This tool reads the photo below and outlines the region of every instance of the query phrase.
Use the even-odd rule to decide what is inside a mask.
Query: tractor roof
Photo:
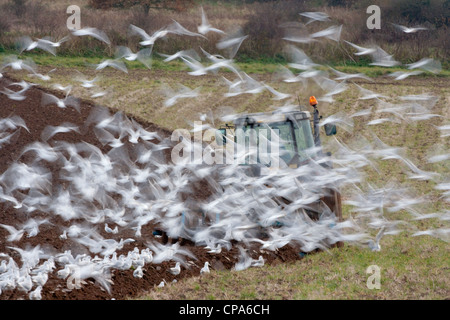
[[[238,118],[234,121],[236,125],[246,125],[256,123],[265,123],[282,122],[290,120],[293,121],[297,121],[306,119],[310,119],[310,114],[308,111],[294,110],[289,111],[282,111],[266,112],[246,114]]]

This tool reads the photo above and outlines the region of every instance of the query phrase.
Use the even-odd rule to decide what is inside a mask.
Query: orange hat
[[[314,106],[318,104],[317,100],[316,100],[315,96],[310,96],[309,102],[311,106]]]

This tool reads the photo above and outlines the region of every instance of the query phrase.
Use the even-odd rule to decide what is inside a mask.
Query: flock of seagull
[[[104,107],[94,107],[86,125],[92,125],[94,134],[102,145],[110,149],[106,153],[88,142],[70,143],[58,140],[58,133],[73,132],[81,133],[81,128],[66,122],[58,126],[48,126],[41,132],[41,140],[27,145],[20,154],[34,155],[30,160],[13,162],[0,176],[0,201],[13,207],[28,220],[16,225],[0,225],[8,234],[5,238],[11,253],[0,253],[0,292],[17,289],[28,294],[30,299],[39,299],[50,274],[54,272],[71,288],[78,289],[91,278],[111,293],[113,270],[133,270],[134,277],[142,278],[148,265],[171,261],[174,265],[168,272],[178,276],[182,269],[196,265],[196,257],[178,242],[162,244],[154,239],[142,239],[143,229],[148,225],[158,225],[172,238],[186,238],[203,247],[213,256],[231,248],[233,241],[239,242],[239,260],[233,269],[240,270],[265,265],[263,256],[253,259],[246,248],[257,245],[261,251],[275,251],[286,245],[296,245],[303,253],[317,249],[328,250],[331,245],[342,241],[364,246],[375,251],[381,251],[380,242],[383,236],[408,231],[414,236],[429,235],[448,241],[450,228],[419,231],[407,221],[389,220],[384,213],[405,210],[415,220],[435,218],[445,222],[450,220],[450,210],[423,215],[415,207],[427,201],[394,184],[377,188],[365,180],[364,168],[371,167],[377,170],[377,161],[400,160],[408,171],[408,179],[434,181],[443,201],[450,202],[450,187],[447,177],[420,169],[404,155],[404,149],[387,145],[376,136],[361,149],[352,148],[336,138],[330,139],[330,147],[336,149],[333,155],[317,159],[312,156],[309,163],[296,169],[281,166],[262,177],[249,177],[237,163],[218,167],[184,161],[173,164],[165,158],[165,151],[173,146],[171,141],[156,132],[149,131],[121,112],[113,113]],[[401,104],[388,103],[382,95],[359,86],[351,81],[358,78],[371,80],[362,74],[347,74],[328,67],[334,79],[294,44],[324,40],[340,41],[342,26],[332,26],[322,31],[297,37],[290,30],[285,37],[290,68],[280,67],[279,75],[285,83],[315,83],[326,92],[318,101],[333,102],[334,96],[346,90],[352,84],[359,88],[359,100],[377,100],[378,110],[360,110],[350,115],[338,113],[323,119],[321,125],[332,123],[346,130],[352,130],[354,118],[379,113],[393,116],[375,119],[368,126],[388,121],[423,121],[440,115],[429,113],[440,97],[423,94],[400,96]],[[229,90],[226,97],[271,91],[274,100],[282,101],[293,97],[282,93],[240,71],[233,59],[246,36],[241,31],[227,33],[211,26],[202,7],[202,21],[195,33],[175,22],[151,34],[132,24],[128,30],[141,38],[140,45],[146,47],[135,53],[126,47],[117,46],[115,59],[108,59],[92,67],[99,71],[108,66],[128,73],[123,59],[130,61],[137,60],[150,68],[153,46],[157,40],[173,34],[204,38],[210,31],[223,35],[216,47],[228,55],[211,54],[201,49],[209,65],[203,64],[196,50],[188,49],[172,54],[161,54],[167,63],[178,58],[190,68],[189,75],[196,76],[214,73],[223,68],[231,70],[236,77],[235,81],[222,77]],[[319,201],[324,188],[353,190],[343,203],[352,207],[350,219],[338,221],[326,205],[317,221],[311,220],[305,210]],[[58,253],[44,244],[33,247],[20,248],[14,244],[25,237],[36,237],[43,226],[55,228],[70,249]],[[41,49],[53,54],[65,42],[71,39],[67,36],[55,42],[48,38],[33,40],[27,36],[19,39],[19,52]],[[0,150],[20,130],[30,131],[22,118],[12,115],[0,120]],[[80,110],[80,100],[70,95],[72,87],[54,84],[54,88],[66,93],[64,99],[42,92],[42,104]],[[51,74],[40,75],[33,60],[10,56],[5,58],[0,70],[24,70],[48,82]],[[345,41],[358,51],[353,54],[372,56],[374,65],[390,67],[401,64],[379,47],[364,48]],[[201,91],[182,86],[180,91],[171,90],[163,106],[170,107],[181,98],[197,98]],[[21,87],[17,92],[5,87],[0,93],[13,101],[23,101],[33,84],[23,81],[10,84]],[[439,61],[427,58],[406,66],[413,72],[440,72]],[[71,31],[72,36],[89,36],[110,45],[109,39],[103,31],[92,28]],[[319,12],[305,12],[300,15],[309,19],[301,28],[314,22],[331,21],[327,14]],[[193,185],[201,184],[212,192],[210,198],[199,200],[193,196]],[[428,159],[431,164],[446,161],[450,158],[449,152],[436,154]],[[75,80],[87,88],[95,88],[98,78],[87,80],[81,76]],[[437,126],[443,139],[450,136],[450,125]],[[69,227],[53,225],[55,217],[69,223]],[[405,72],[393,75],[397,81],[414,74]],[[147,248],[139,249],[132,245],[138,240],[144,240]],[[199,274],[209,273],[210,262],[205,262]],[[58,168],[56,177],[47,167],[49,163]],[[321,164],[330,160],[335,164],[331,169]],[[12,251],[19,254],[20,262],[12,258]],[[125,248],[131,248],[126,255],[117,253]],[[185,141],[194,149],[201,146]],[[279,203],[280,198],[287,199],[289,203]],[[228,115],[228,121],[239,115]],[[292,106],[287,104],[281,108],[288,109]]]

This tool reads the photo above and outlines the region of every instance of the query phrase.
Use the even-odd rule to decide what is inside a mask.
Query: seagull
[[[404,160],[402,161],[410,168],[413,173],[408,173],[409,178],[411,179],[422,180],[432,180],[437,177],[439,177],[439,174],[435,172],[424,171],[420,169],[408,159],[404,159],[399,157],[400,160]]]
[[[169,25],[167,29],[171,32],[175,34],[182,35],[193,36],[197,36],[207,39],[203,34],[192,32],[183,27],[182,25],[173,19],[172,18],[173,23],[170,25]]]
[[[141,250],[141,255],[143,258],[145,263],[151,263],[153,260],[153,255],[152,250],[151,252],[149,248],[146,248]]]
[[[201,268],[200,273],[202,275],[208,273],[210,273],[209,264],[209,262],[205,262],[204,266]]]
[[[51,37],[45,37],[41,39],[38,39],[38,42],[41,42],[51,46],[52,47],[56,48],[61,46],[61,44],[69,40],[69,36],[66,36],[55,42],[53,42]]]
[[[68,122],[65,122],[59,126],[51,126],[49,125],[45,127],[41,134],[41,139],[46,142],[47,141],[55,135],[59,133],[64,133],[73,131],[79,133],[80,133],[78,126]]]
[[[229,90],[229,93],[234,93],[238,94],[240,93],[241,85],[243,85],[243,81],[242,77],[240,80],[231,81],[226,78],[222,76],[222,78],[227,85]]]
[[[36,220],[32,218],[30,218],[27,222],[23,224],[22,228],[27,232],[27,236],[28,238],[36,236],[39,232],[39,229],[40,225],[49,223],[48,219]]]
[[[339,112],[335,114],[330,115],[326,118],[318,125],[323,126],[324,126],[329,123],[330,123],[341,126],[347,130],[349,132],[354,125],[352,118],[349,118],[346,113]]]
[[[26,125],[25,121],[20,117],[16,115],[14,115],[7,118],[0,119],[0,131],[11,129],[15,130],[19,127],[21,127],[30,132],[30,131]]]
[[[244,77],[243,84],[245,89],[244,92],[247,93],[256,94],[266,90],[266,86],[265,85],[249,76],[247,73],[243,72],[243,79]]]
[[[33,268],[38,265],[38,264],[44,253],[39,244],[37,246],[30,248],[24,249],[17,247],[8,247],[8,248],[16,251],[19,253],[22,263],[27,266]],[[31,276],[30,279],[31,281]]]
[[[433,95],[427,94],[421,94],[419,95],[413,95],[399,96],[400,100],[409,101],[428,101],[430,105],[432,101],[437,101],[438,99],[438,97]]]
[[[11,55],[4,58],[4,62],[0,70],[2,70],[7,67],[11,67],[14,70],[26,70],[35,73],[35,66],[36,68],[35,62],[30,59],[25,59],[27,60],[18,59],[16,55]]]
[[[124,142],[122,142],[123,135],[120,135],[120,136],[116,138],[111,132],[105,129],[97,127],[94,127],[94,132],[100,142],[104,145],[108,145],[113,148],[118,148],[124,145]]]
[[[417,70],[412,70],[414,71],[406,72],[399,71],[391,73],[390,72],[389,76],[394,78],[394,80],[403,80],[410,76],[417,75],[418,75],[424,72]]]
[[[172,245],[163,245],[157,242],[153,244],[147,244],[154,253],[153,263],[160,263],[167,260],[171,260],[183,262],[185,258],[181,256],[188,256],[195,259],[195,257],[189,250],[180,248],[180,244],[176,243]]]
[[[441,135],[441,137],[446,137],[450,136],[450,125],[444,125],[440,126],[435,127],[440,131],[442,132]]]
[[[237,271],[241,271],[247,269],[251,266],[253,260],[248,254],[245,249],[240,246],[238,246],[239,252],[239,261],[234,265],[233,270]]]
[[[260,267],[264,266],[265,261],[263,257],[262,256],[261,254],[257,260],[252,260],[251,265],[253,267]]]
[[[288,83],[300,82],[304,83],[304,78],[300,76],[294,74],[292,71],[285,67],[281,65],[279,66],[278,67],[277,74],[279,78],[281,78],[282,81]]]
[[[414,33],[418,31],[427,30],[429,29],[427,28],[418,26],[416,27],[407,27],[405,26],[392,23],[395,27],[399,29],[405,33]]]
[[[354,85],[358,87],[359,91],[363,94],[363,96],[358,98],[360,100],[365,100],[383,98],[387,98],[387,97],[370,90],[364,88],[360,86],[355,83],[353,83]]]
[[[370,65],[373,65],[387,67],[392,67],[400,64],[401,63],[393,59],[393,55],[389,55],[386,51],[377,46],[374,52],[370,53],[371,56],[374,62],[370,63]]]
[[[0,188],[0,192],[1,190],[0,196],[0,200],[3,200],[8,201],[13,203],[14,204],[13,208],[18,209],[22,208],[23,204],[24,203],[20,202],[13,196],[6,194],[5,195],[2,191],[1,185]],[[14,234],[14,237],[13,234],[11,235],[13,238],[19,235],[20,233],[21,232],[16,232],[12,226],[11,232],[15,233]],[[0,145],[1,147],[1,142]]]
[[[38,272],[36,275],[32,276],[32,282],[40,286],[44,286],[45,284],[48,280],[48,273],[46,272]]]
[[[292,68],[302,70],[309,70],[319,66],[319,64],[314,63],[311,58],[307,55],[306,55],[304,51],[294,46],[289,45],[286,49],[290,59],[292,62],[287,65]]]
[[[276,100],[283,100],[292,96],[291,94],[288,94],[280,92],[276,90],[272,87],[264,83],[263,84],[267,90],[268,90],[275,96],[271,99]]]
[[[8,90],[15,93],[20,94],[24,93],[33,86],[35,86],[35,84],[32,84],[27,82],[23,80],[21,82],[17,82],[11,83],[7,86],[18,86],[22,88],[21,90],[17,91],[13,92],[15,91]]]
[[[189,75],[198,76],[207,74],[207,72],[205,66],[201,63],[195,59],[189,56],[180,56],[181,60],[193,71],[188,72]]]
[[[107,90],[103,91],[99,91],[92,94],[91,95],[90,97],[95,99],[96,98],[102,97],[107,95],[110,92]]]
[[[364,116],[369,115],[373,112],[372,111],[373,106],[370,107],[356,112],[351,115],[350,114],[350,118],[361,116]]]
[[[429,58],[424,58],[414,63],[408,64],[407,63],[408,69],[415,69],[420,68],[422,69],[436,74],[440,72],[442,69],[441,63],[439,61]]]
[[[333,80],[329,79],[325,77],[317,77],[313,79],[319,84],[322,89],[326,91],[326,94],[323,96],[326,98],[330,97],[330,98],[334,95],[338,94],[344,91],[348,88],[347,84],[343,81],[344,82],[337,82]]]
[[[128,73],[128,71],[124,63],[123,62],[116,59],[106,59],[98,64],[94,65],[96,70],[100,70],[103,69],[107,67],[111,67],[124,72],[127,73]]]
[[[133,61],[137,60],[144,64],[146,67],[150,69],[151,59],[152,48],[145,48],[141,50],[140,49],[137,53],[133,53],[130,48],[123,46],[117,46],[116,51],[116,59],[124,58],[128,61]]]
[[[262,92],[267,89],[263,84],[252,78],[243,71],[243,78],[241,75],[241,79],[234,82],[229,81],[225,78],[224,78],[227,82],[229,86],[229,91],[223,95],[226,97],[231,97],[246,93],[251,94],[257,94]]]
[[[160,287],[161,288],[165,286],[165,280],[164,280],[160,282],[157,287]]]
[[[218,254],[221,253],[222,249],[222,246],[223,245],[219,244],[215,247],[206,246],[205,249],[206,249],[208,253],[214,254]]]
[[[296,24],[293,28],[292,25],[288,25],[284,24],[279,27],[286,27],[284,34],[283,40],[289,41],[297,43],[309,43],[319,41],[310,36],[311,35],[305,29],[303,24],[301,24],[299,28]]]
[[[37,73],[29,74],[29,76],[33,77],[37,77],[44,81],[49,81],[51,78],[49,74],[57,70],[56,68],[55,68],[51,70],[44,75],[44,74]]]
[[[26,99],[26,96],[22,94],[24,93],[21,91],[17,92],[7,88],[4,88],[4,90],[0,92],[1,93],[5,94],[10,99],[16,101],[22,101]]]
[[[109,227],[107,223],[105,223],[105,228],[104,228],[107,233],[117,234],[118,232],[118,226],[117,226],[113,229]]]
[[[185,86],[180,84],[180,90],[176,92],[175,92],[170,88],[166,88],[164,91],[167,97],[167,98],[164,103],[165,107],[169,107],[175,105],[179,99],[186,98],[193,98],[198,96],[200,91],[201,87],[198,87],[194,89],[191,89]]]
[[[0,226],[7,230],[9,232],[9,236],[5,239],[10,242],[19,241],[22,237],[25,232],[25,231],[23,228],[22,230],[18,230],[14,227],[9,225],[1,224],[0,225]]]
[[[324,37],[338,42],[339,41],[342,29],[342,25],[338,26],[332,26],[328,28],[314,33],[309,36],[314,39],[315,38]]]
[[[366,55],[374,53],[376,50],[376,48],[366,48],[358,46],[348,41],[345,40],[343,40],[354,48],[358,50],[358,52],[353,54],[357,55]]]
[[[42,286],[40,285],[36,287],[35,290],[31,291],[29,294],[30,301],[31,300],[42,300],[42,294],[41,296]]]
[[[53,271],[55,268],[55,263],[53,255],[52,257],[50,257],[38,267],[34,269],[33,269],[32,273],[34,274],[41,273],[46,273],[53,272]]]
[[[379,243],[385,232],[385,227],[383,226],[377,234],[375,240],[376,241],[370,240],[367,242],[369,249],[371,249],[373,251],[381,251],[381,247]]]
[[[180,58],[184,57],[191,61],[194,60],[199,61],[200,59],[200,57],[194,49],[189,49],[187,50],[181,50],[171,55],[159,53],[161,56],[165,57],[164,62],[169,62],[178,58]]]
[[[266,240],[262,240],[258,238],[255,238],[251,240],[262,244],[261,248],[273,251],[275,251],[289,243],[292,239],[292,235],[290,234],[281,235],[276,232],[272,232],[270,235],[271,239]]]
[[[230,59],[234,58],[242,43],[247,37],[248,39],[248,35],[243,35],[241,29],[239,29],[233,34],[225,37],[216,43],[216,47],[221,50],[228,50],[229,56]]]
[[[329,67],[332,71],[332,72],[336,74],[338,76],[334,79],[337,80],[346,80],[355,78],[359,78],[370,81],[374,81],[372,79],[362,73],[350,74],[345,73],[337,70],[331,67]]]
[[[36,152],[36,156],[35,160],[40,160],[42,159],[49,162],[53,162],[57,160],[60,156],[50,145],[36,141],[26,146],[22,151],[21,155],[22,155],[30,151]]]
[[[104,32],[95,28],[90,27],[86,27],[81,29],[76,30],[76,29],[71,30],[73,36],[90,36],[95,38],[109,45],[111,44],[110,40]]]
[[[225,34],[225,32],[219,29],[215,28],[212,27],[208,20],[204,11],[203,7],[201,7],[202,19],[202,23],[197,28],[198,32],[203,35],[207,34],[209,32],[214,32],[222,34]]]
[[[42,100],[42,105],[45,106],[50,104],[54,104],[58,107],[63,109],[68,107],[69,106],[73,107],[74,108],[79,112],[80,112],[80,104],[79,99],[76,98],[72,96],[67,96],[63,99],[61,99],[51,94],[45,93],[44,94],[43,92],[41,102]]]
[[[91,88],[95,86],[95,82],[98,81],[98,77],[94,77],[94,78],[90,80],[82,78],[76,78],[77,81],[82,82],[81,86],[85,88]]]
[[[307,21],[306,25],[315,21],[328,21],[330,20],[329,15],[323,12],[301,12],[303,13],[298,13],[302,16],[309,18],[308,23]]]
[[[176,263],[175,267],[172,267],[169,269],[171,274],[176,275],[180,274],[181,269],[180,264],[180,262],[176,262]]]
[[[18,39],[18,49],[20,54],[24,51],[30,51],[37,48],[41,49],[50,53],[56,56],[55,52],[54,47],[50,46],[50,44],[43,42],[39,40],[33,41],[30,37],[26,36],[24,36]]]
[[[32,290],[33,285],[31,277],[28,273],[24,273],[26,274],[20,275],[16,280],[17,288],[22,291],[28,292]]]
[[[214,72],[221,68],[225,68],[233,72],[240,77],[241,77],[239,71],[235,65],[233,64],[233,60],[231,59],[217,59],[213,58],[214,63],[204,68],[204,71],[207,72],[211,71]]]
[[[449,160],[450,158],[450,153],[446,153],[448,154],[442,154],[429,157],[428,160],[429,163],[434,163]]]
[[[428,230],[415,232],[412,236],[416,236],[427,235],[432,236],[438,238],[447,242],[449,241],[450,229],[450,228],[440,228],[438,229],[430,229]]]
[[[167,34],[171,33],[171,31],[163,28],[158,30],[151,35],[151,36],[146,32],[142,29],[136,26],[131,24],[129,28],[131,34],[139,35],[142,39],[142,41],[138,43],[143,46],[153,46],[156,40],[160,38],[164,38]]]
[[[135,270],[133,272],[133,276],[137,278],[142,278],[144,274],[143,271],[142,266],[137,266]]]

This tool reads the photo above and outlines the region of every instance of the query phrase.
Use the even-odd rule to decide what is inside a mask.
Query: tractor
[[[252,160],[250,155],[241,165],[247,166],[247,175],[252,176],[262,176],[269,173],[273,164],[269,159],[274,160],[270,147],[270,134],[275,132],[279,140],[277,154],[282,165],[295,169],[308,163],[313,158],[318,159],[326,155],[330,156],[330,153],[324,154],[322,148],[319,127],[321,117],[317,107],[318,103],[315,97],[311,95],[309,103],[313,109],[313,115],[312,119],[309,111],[305,111],[305,107],[299,107],[294,110],[246,114],[235,119],[233,125],[226,124],[219,129],[216,138],[216,143],[223,147],[232,140],[235,148],[247,143],[251,140],[254,141],[254,145],[259,151],[260,143],[266,143],[265,154],[255,152]],[[334,213],[338,221],[342,221],[341,195],[334,187],[321,190],[322,195],[315,205],[309,206],[307,213],[314,220],[318,219],[325,204]],[[337,132],[335,124],[328,123],[323,126],[327,136],[335,135]],[[323,167],[332,167],[332,163],[328,161],[319,161]],[[262,130],[266,130],[266,139],[261,139],[258,135]],[[289,203],[290,199],[282,199],[285,203]],[[253,137],[247,133],[253,131]]]
[[[322,167],[333,167],[329,160],[323,161],[325,155],[322,150],[319,128],[320,118],[316,99],[312,96],[309,101],[314,110],[312,120],[310,112],[299,106],[293,110],[246,114],[236,117],[232,125],[227,124],[216,130],[213,139],[216,154],[220,154],[225,158],[225,148],[234,149],[233,156],[235,160],[238,153],[236,149],[252,140],[257,150],[261,150],[261,145],[265,143],[266,148],[261,152],[248,153],[243,162],[238,165],[249,177],[262,177],[278,167],[282,166],[296,170],[314,159]],[[312,220],[319,220],[322,213],[334,214],[335,221],[342,221],[341,195],[337,189],[333,187],[319,188],[318,200],[301,209],[303,215],[305,214]],[[198,230],[220,220],[220,214],[213,217],[199,208],[191,208],[190,211],[195,214],[181,213],[182,224],[186,230]],[[286,207],[296,199],[281,197],[273,199],[280,208]],[[336,134],[336,126],[332,124],[324,124],[325,134],[329,136]],[[167,242],[167,235],[172,238],[171,232],[163,227],[167,232],[157,229],[155,234],[162,235]],[[254,224],[259,224],[258,217],[250,212],[246,215]],[[279,141],[275,149],[271,142],[275,136]],[[276,221],[271,227],[281,226],[282,222]],[[266,136],[261,138],[260,134],[265,130]],[[274,187],[267,182],[266,187]],[[336,244],[341,247],[341,242]],[[182,235],[180,239],[186,238]]]

